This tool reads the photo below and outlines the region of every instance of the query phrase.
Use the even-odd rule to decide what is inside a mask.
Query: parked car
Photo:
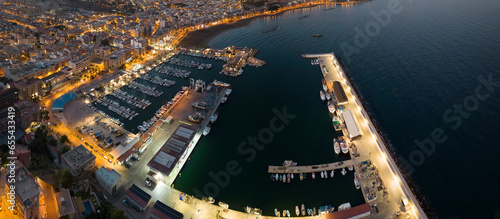
[[[125,206],[130,208],[131,206],[127,199],[123,199],[123,203]]]

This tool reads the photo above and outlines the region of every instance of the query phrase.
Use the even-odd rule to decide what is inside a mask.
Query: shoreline
[[[209,48],[208,43],[213,39],[219,35],[227,31],[238,28],[244,27],[250,24],[253,20],[264,17],[273,16],[278,16],[284,14],[285,12],[297,9],[309,8],[322,5],[330,5],[328,4],[338,5],[355,4],[368,2],[370,1],[363,0],[361,1],[356,1],[345,3],[332,2],[328,2],[314,3],[310,5],[284,9],[284,10],[271,14],[264,14],[246,18],[227,24],[222,24],[188,32],[180,41],[178,45],[182,47],[208,48]]]

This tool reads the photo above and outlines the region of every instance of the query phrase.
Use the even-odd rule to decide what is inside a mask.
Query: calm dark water
[[[267,165],[279,165],[284,159],[293,159],[301,165],[331,162],[344,159],[334,156],[331,140],[335,135],[326,107],[319,101],[318,92],[321,88],[320,68],[299,57],[304,53],[335,52],[343,59],[368,108],[400,158],[412,164],[406,173],[432,209],[434,218],[500,218],[500,187],[498,183],[500,168],[497,161],[500,154],[499,122],[500,86],[480,89],[481,94],[490,94],[482,100],[475,99],[476,88],[482,84],[477,77],[492,77],[493,81],[500,81],[500,2],[491,0],[468,1],[464,0],[402,1],[390,20],[378,31],[374,28],[368,43],[356,43],[356,26],[361,30],[377,21],[370,13],[389,9],[387,0],[377,0],[373,2],[327,10],[331,5],[291,11],[280,16],[257,19],[248,26],[226,32],[211,41],[210,46],[220,48],[231,45],[255,47],[261,50],[257,57],[267,61],[269,65],[259,68],[247,67],[242,77],[226,79],[213,72],[214,76],[233,84],[234,90],[227,103],[219,109],[220,117],[209,135],[201,140],[175,184],[176,188],[190,194],[196,194],[195,189],[203,192],[204,187],[214,182],[209,173],[218,173],[226,169],[226,164],[234,159],[242,169],[240,173],[230,178],[230,182],[216,193],[215,200],[229,203],[230,208],[240,210],[247,205],[263,208],[266,215],[273,214],[273,208],[293,210],[294,206],[304,203],[308,207],[330,204],[335,207],[346,201],[356,205],[363,203],[362,194],[354,188],[351,174],[343,177],[337,172],[335,179],[298,181],[288,184],[271,182],[267,173]],[[281,132],[275,133],[271,142],[250,162],[246,160],[250,155],[238,153],[238,145],[268,126],[273,116],[272,108],[283,109],[297,116]],[[442,130],[445,140],[435,144],[434,150],[426,154],[415,142],[429,138],[434,129]],[[341,45],[347,44],[358,49],[354,54],[345,53]],[[460,114],[453,111],[465,102],[467,108]],[[310,37],[315,33],[324,34],[322,38]]]

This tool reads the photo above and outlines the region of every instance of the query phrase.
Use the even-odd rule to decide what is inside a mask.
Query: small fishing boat
[[[298,174],[300,175],[300,180],[302,181],[304,178],[303,173]]]
[[[287,183],[290,183],[291,182],[290,178],[290,174],[288,172],[287,177]]]
[[[328,90],[327,84],[324,78],[322,81],[322,87],[325,92],[329,91]]]
[[[210,126],[206,126],[206,127],[203,132],[204,137],[205,136],[208,135],[211,129]]]
[[[322,37],[324,35],[318,34],[313,34],[312,37]]]
[[[331,96],[330,92],[325,92],[325,95],[327,100],[331,100]]]
[[[349,171],[353,171],[354,168],[353,165],[349,165],[351,166],[348,166],[348,169]]]
[[[343,176],[344,175],[347,173],[347,172],[344,167],[341,172]]]
[[[342,152],[345,154],[347,154],[349,152],[348,149],[347,144],[346,146],[345,142],[341,142],[340,144]]]
[[[302,204],[301,207],[301,215],[304,216],[305,216],[306,212],[304,204]]]
[[[333,178],[334,176],[334,170],[332,170],[330,174],[330,177]]]
[[[328,175],[327,171],[324,171],[325,180],[327,177],[328,179]]]
[[[313,171],[312,175],[312,179],[315,179],[315,173]]]
[[[188,117],[189,121],[197,123],[200,122],[201,118],[198,116],[194,114],[190,114]]]
[[[282,175],[279,175],[279,181],[282,181]]]
[[[227,209],[229,208],[229,205],[228,204],[223,202],[219,202],[218,204],[219,206],[224,208]]]
[[[283,217],[286,217],[286,210],[283,210],[282,213]]]
[[[280,215],[280,213],[275,207],[274,212],[275,212],[275,216],[279,217]]]
[[[291,177],[291,179],[294,179],[294,174],[292,172]]]
[[[221,103],[226,103],[227,99],[227,97],[225,96],[221,99]]]
[[[298,217],[300,215],[300,211],[298,206],[295,207],[295,212]]]
[[[226,91],[225,95],[228,96],[231,94],[232,90],[231,88],[228,88]]]
[[[316,215],[317,212],[315,207],[313,207],[313,215]]]
[[[356,173],[354,173],[354,182],[356,189],[360,189],[360,184],[358,179],[356,175]]]
[[[218,116],[218,112],[215,112],[212,116],[210,120],[211,123],[213,123],[217,120]]]
[[[290,211],[288,210],[286,210],[286,216],[289,217],[290,217]]]
[[[328,103],[328,108],[329,112],[333,114],[335,112],[335,108],[334,104],[330,101]]]
[[[324,173],[325,172],[321,171],[321,178],[324,178]]]
[[[285,184],[286,180],[286,176],[287,175],[283,174],[283,181]]]
[[[335,138],[334,141],[334,150],[336,154],[340,154],[341,148],[340,150],[340,146],[337,140]]]
[[[203,197],[203,199],[202,200],[207,202],[211,204],[215,202],[214,198],[210,196],[208,197]]]

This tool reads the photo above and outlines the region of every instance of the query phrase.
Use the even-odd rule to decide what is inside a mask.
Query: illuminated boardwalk
[[[315,165],[303,166],[287,166],[289,167],[281,166],[269,166],[268,169],[268,173],[310,173],[315,172],[328,171],[338,169],[346,168],[355,164],[352,160],[347,160],[347,161],[331,163]]]

